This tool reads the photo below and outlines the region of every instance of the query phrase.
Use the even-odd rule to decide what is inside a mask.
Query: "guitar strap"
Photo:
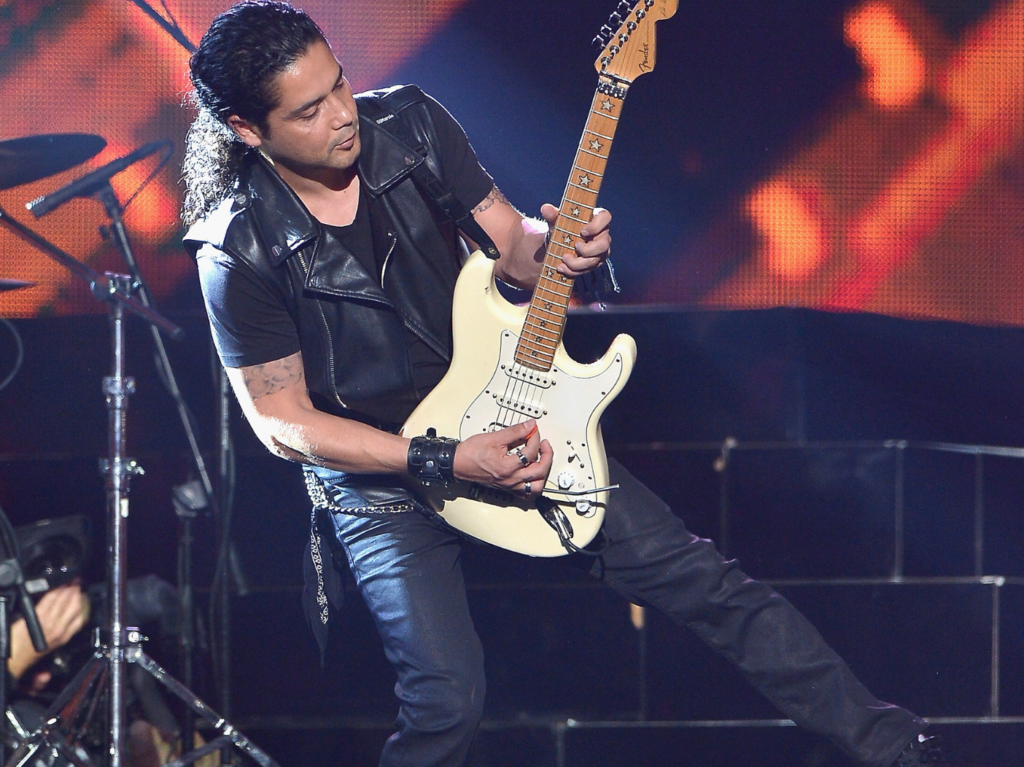
[[[453,223],[477,244],[480,249],[491,259],[498,259],[500,254],[493,242],[456,195],[446,189],[441,181],[429,166],[426,160],[417,164],[410,174],[416,186],[439,206]],[[411,152],[420,157],[427,158],[426,148],[418,141],[400,117],[388,109],[385,98],[368,99],[359,99],[359,110],[371,118],[381,128],[390,134]]]
[[[438,205],[448,218],[475,243],[489,258],[496,260],[501,255],[494,243],[456,195],[448,190],[430,167],[427,152],[398,114],[390,110],[387,102],[402,91],[397,91],[383,97],[358,99],[359,108],[361,112],[417,156],[424,158],[424,162],[417,164],[410,174],[417,187]],[[583,275],[575,280],[574,287],[583,303],[600,303],[603,309],[602,293],[616,293],[621,292],[610,260],[606,260],[599,269]],[[530,292],[499,281],[499,288],[506,284],[510,291],[500,291],[515,303],[529,299]]]

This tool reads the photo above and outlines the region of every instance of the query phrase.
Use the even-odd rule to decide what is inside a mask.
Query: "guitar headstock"
[[[673,16],[678,8],[678,0],[623,0],[593,41],[602,49],[594,65],[598,72],[629,82],[641,75],[653,70],[655,63],[655,23]]]

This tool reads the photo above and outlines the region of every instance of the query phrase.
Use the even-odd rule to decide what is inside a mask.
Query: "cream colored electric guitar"
[[[563,255],[571,253],[595,207],[608,156],[626,93],[632,79],[653,69],[655,61],[655,22],[673,16],[679,0],[643,0],[622,3],[597,38],[603,49],[595,65],[599,73],[599,83],[547,249],[540,279],[528,307],[513,306],[501,297],[494,286],[493,263],[479,251],[470,256],[455,287],[453,310],[453,358],[449,372],[407,420],[402,432],[409,437],[435,430],[438,435],[466,439],[475,434],[496,430],[537,418],[541,437],[551,442],[555,459],[541,498],[529,501],[516,495],[468,483],[457,483],[446,489],[430,488],[426,493],[447,523],[473,537],[507,549],[534,556],[555,557],[585,546],[598,535],[611,489],[600,424],[601,414],[626,384],[637,356],[635,344],[630,336],[618,335],[602,358],[591,364],[578,364],[567,355],[561,343],[574,280],[556,272]]]

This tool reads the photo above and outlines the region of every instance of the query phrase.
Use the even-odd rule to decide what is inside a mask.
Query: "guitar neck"
[[[551,230],[540,278],[534,290],[521,336],[516,349],[515,358],[517,363],[536,370],[546,371],[552,368],[555,351],[563,336],[574,280],[556,271],[564,255],[574,253],[574,243],[581,239],[580,231],[590,220],[595,207],[628,85],[601,75],[588,118],[562,198],[559,215]]]

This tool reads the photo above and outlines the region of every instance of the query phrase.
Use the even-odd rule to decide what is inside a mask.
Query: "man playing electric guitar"
[[[397,433],[419,402],[442,380],[451,360],[451,306],[463,258],[462,242],[496,249],[495,278],[528,289],[542,278],[546,226],[519,215],[481,168],[461,128],[440,105],[412,86],[354,96],[322,32],[305,13],[284,4],[264,0],[237,5],[216,18],[190,62],[198,115],[191,130],[185,164],[187,247],[195,254],[217,348],[249,423],[272,453],[302,463],[314,510],[307,573],[311,586],[307,608],[321,644],[339,583],[331,561],[348,561],[398,676],[398,730],[385,747],[381,765],[463,765],[484,709],[483,651],[469,615],[459,557],[466,540],[424,501],[423,484],[468,483],[528,498],[544,490],[555,451],[544,438],[544,417],[470,435]],[[806,620],[785,600],[720,557],[710,542],[693,536],[660,500],[612,461],[608,468],[613,485],[599,536],[591,546],[591,572],[631,601],[655,607],[699,635],[795,722],[827,737],[864,765],[916,764],[935,750],[919,736],[925,724],[906,710],[875,700]],[[562,257],[557,273],[569,278],[596,270],[608,257],[610,214],[597,210]],[[638,24],[664,0],[641,0],[628,23]],[[553,224],[561,211],[546,205],[541,215]]]

